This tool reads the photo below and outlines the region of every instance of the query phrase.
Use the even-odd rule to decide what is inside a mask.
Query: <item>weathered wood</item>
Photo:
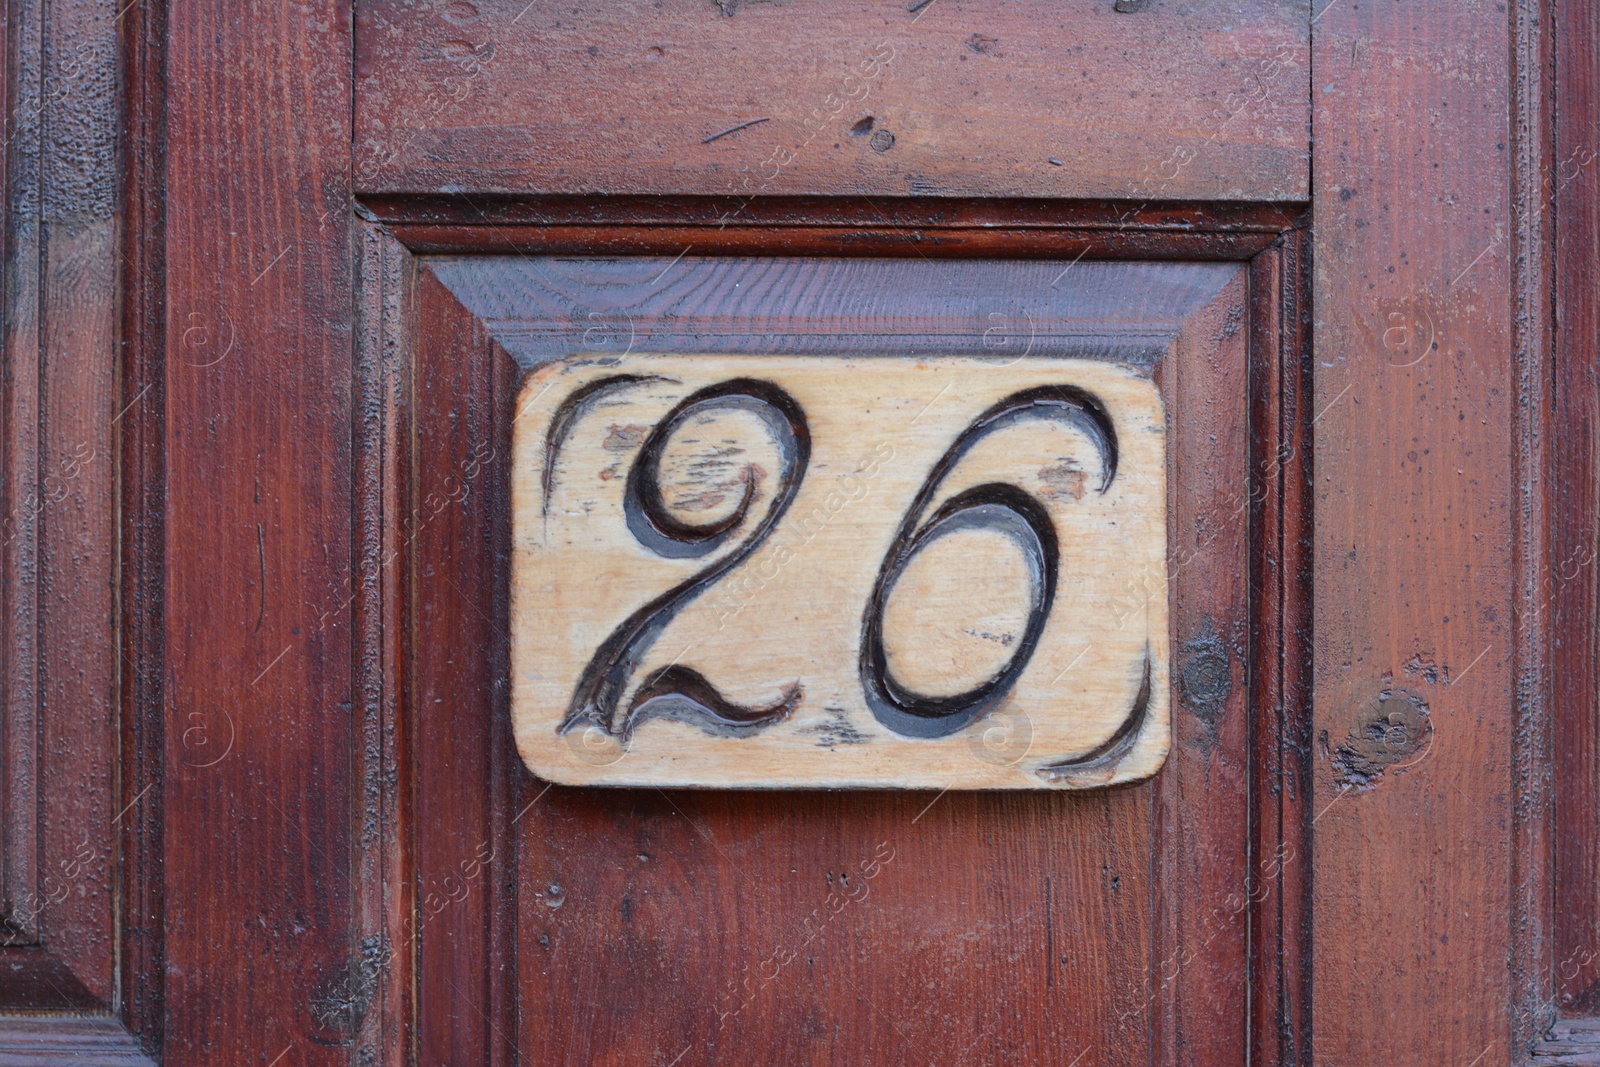
[[[121,1016],[146,1049],[160,1049],[163,1014],[164,881],[161,870],[164,743],[164,650],[165,502],[162,368],[165,360],[164,115],[165,6],[138,4],[122,13],[125,92],[124,193],[120,454],[119,636],[121,757],[119,810],[127,809],[121,820],[121,914],[125,925],[119,945]]]
[[[1316,203],[1315,572],[1314,1055],[1321,1063],[1505,1063],[1509,1061],[1514,709],[1513,505],[1519,484],[1513,410],[1518,394],[1512,348],[1509,119],[1511,46],[1507,13],[1490,5],[1333,0],[1319,12],[1314,38]]]
[[[1549,584],[1554,496],[1550,469],[1553,429],[1555,260],[1552,253],[1555,218],[1548,183],[1555,106],[1551,60],[1554,31],[1550,8],[1536,0],[1521,0],[1511,7],[1509,86],[1510,276],[1511,364],[1517,397],[1511,426],[1516,492],[1512,506],[1513,706],[1511,757],[1513,890],[1511,895],[1509,981],[1512,1016],[1508,1042],[1513,1055],[1535,1044],[1557,1013],[1550,978],[1554,948],[1555,852],[1559,830],[1554,817],[1559,802],[1553,764],[1555,663]]]
[[[1534,1067],[1597,1067],[1600,1063],[1600,1019],[1575,1018],[1556,1022],[1550,1031],[1534,1048],[1529,1063]]]
[[[443,6],[388,2],[362,6],[357,34],[356,179],[361,192],[724,194],[741,198],[798,194],[1077,197],[1131,200],[1299,200],[1309,195],[1307,4],[1244,0],[1185,7],[1164,2],[1127,14],[1104,2],[1061,4],[1032,0],[988,9],[947,2],[863,6],[708,3],[569,5],[521,0],[479,0]]]
[[[0,1017],[0,1067],[138,1067],[154,1067],[153,1061],[142,1052],[138,1042],[115,1019],[102,1016],[25,1016],[14,1018]]]
[[[595,257],[576,261],[561,255],[458,257],[429,260],[429,269],[471,313],[484,321],[498,344],[526,368],[565,354],[642,352],[748,353],[752,333],[767,337],[766,354],[987,355],[1002,363],[1015,359],[1093,355],[1139,365],[1154,365],[1192,319],[1241,269],[1233,264],[1111,263],[1093,261],[927,260],[921,257],[832,258],[689,255],[681,247],[668,256]],[[711,284],[724,304],[718,317],[686,314]],[[786,227],[768,236],[775,241],[796,236]]]
[[[20,112],[5,144],[5,247],[6,253],[4,413],[0,423],[5,464],[0,472],[8,511],[0,544],[0,578],[4,607],[0,630],[5,645],[3,732],[5,740],[0,835],[0,908],[11,941],[24,944],[37,942],[37,919],[45,893],[40,885],[38,743],[39,728],[37,602],[38,516],[43,507],[39,487],[39,362],[40,240],[38,216],[42,54],[24,47],[7,56],[6,110]],[[31,5],[7,12],[7,32],[42,38],[40,5]]]
[[[1254,568],[1260,577],[1252,596],[1252,664],[1276,663],[1277,668],[1251,671],[1254,734],[1251,818],[1255,825],[1253,863],[1248,870],[1252,960],[1252,1062],[1285,1066],[1302,1063],[1310,1047],[1312,1014],[1310,912],[1313,877],[1310,860],[1312,734],[1309,714],[1312,658],[1312,466],[1309,410],[1312,384],[1310,234],[1300,230],[1286,236],[1279,250],[1252,263],[1252,423],[1256,431],[1251,477]]]
[[[5,13],[3,166],[4,382],[0,411],[0,683],[0,1009],[107,1012],[117,1003],[117,842],[123,817],[144,818],[119,800],[115,600],[117,380],[118,242],[118,55],[114,3],[73,0],[58,4],[16,3]]]
[[[687,247],[702,255],[763,255],[779,242],[788,256],[807,255],[864,257],[1108,259],[1131,260],[1247,260],[1264,251],[1305,213],[1304,205],[1215,202],[1195,204],[1105,202],[1002,198],[976,199],[913,197],[765,197],[753,200],[711,196],[667,197],[472,197],[368,196],[362,203],[415,253],[519,253],[536,246],[547,254],[679,255]]]
[[[1592,1008],[1600,973],[1595,692],[1595,44],[1593,0],[1483,4],[1066,2],[990,10],[950,0],[847,11],[792,5],[325,4],[273,10],[67,1],[6,9],[4,511],[35,515],[0,557],[5,691],[0,876],[11,912],[94,833],[72,895],[17,924],[0,956],[0,1007],[91,1013],[0,1024],[0,1061],[140,1062],[115,1009],[163,1062],[694,1062],[1515,1063],[1553,1009]],[[516,386],[531,368],[587,351],[649,366],[667,351],[798,366],[813,358],[1031,361],[1089,355],[1126,364],[1163,397],[1167,436],[1170,758],[1152,781],[1091,793],[720,792],[552,787],[524,771],[510,739],[511,452]],[[102,198],[116,86],[135,98],[125,169],[141,203],[122,278],[126,361],[114,400],[115,230]],[[92,460],[57,499],[51,476],[84,440],[110,454],[122,434],[122,767],[113,771],[114,467]],[[1304,235],[1285,233],[1310,196],[1307,124],[1316,106],[1317,359],[1303,348]],[[1555,29],[1563,99],[1545,159],[1542,27]],[[848,617],[857,628],[886,548],[863,537]],[[750,676],[804,650],[810,628],[720,668]],[[1559,290],[1548,300],[1542,242],[1553,206]],[[1316,574],[1302,565],[1316,451]],[[1569,1021],[1539,1054],[1572,1053],[1586,1027]],[[886,631],[916,626],[915,602],[889,599]],[[780,571],[819,615],[830,595]],[[1018,733],[981,734],[1004,757]],[[651,719],[631,741],[681,727]]]
[[[409,354],[399,345],[405,288],[415,282],[414,260],[390,237],[371,224],[358,226],[359,270],[355,321],[356,399],[360,416],[354,442],[356,503],[355,534],[357,584],[351,591],[356,664],[357,719],[361,739],[352,770],[361,785],[360,832],[355,888],[362,949],[359,963],[351,968],[335,997],[368,1004],[364,1017],[356,1021],[355,1042],[387,1067],[404,1062],[406,1031],[402,1021],[411,1015],[414,968],[402,870],[408,860],[402,797],[395,787],[408,732],[401,712],[406,639],[403,573],[408,561],[401,501],[408,463]]]
[[[1555,662],[1551,730],[1555,781],[1553,945],[1550,954],[1554,972],[1550,997],[1563,1012],[1600,1013],[1600,623],[1600,349],[1600,74],[1600,12],[1591,0],[1561,0],[1556,4],[1558,92],[1554,160],[1544,182],[1543,203],[1558,221],[1555,280],[1557,305],[1550,483],[1551,541],[1548,572],[1539,598],[1552,617]]]
[[[508,534],[507,482],[509,433],[502,442],[498,426],[514,395],[497,389],[495,348],[484,325],[462,309],[429,270],[419,270],[406,292],[405,329],[393,337],[415,361],[411,414],[401,460],[409,476],[400,486],[401,543],[405,551],[404,730],[410,735],[401,767],[411,854],[402,874],[404,917],[395,944],[415,966],[416,1014],[405,1018],[421,1062],[508,1063],[506,1042],[522,1043],[505,1022],[512,1014],[511,974],[501,954],[513,905],[501,901],[528,889],[515,869],[518,844],[499,809],[514,800],[519,812],[534,796],[511,797],[508,779],[526,783],[509,736],[504,594],[509,562],[496,548]]]
[[[164,940],[163,1063],[342,1063],[370,1001],[349,985],[362,963],[352,882],[355,807],[351,618],[358,577],[353,568],[352,220],[348,191],[351,86],[348,65],[328,59],[350,52],[351,5],[329,0],[286,9],[199,3],[172,10],[166,51],[165,500]]]
[[[864,1048],[937,1060],[954,1047],[1025,1061],[1093,1050],[1102,1063],[1148,1063],[1153,1041],[1175,1062],[1236,1062],[1246,1055],[1246,914],[1274,898],[1250,893],[1247,658],[1251,515],[1276,515],[1277,498],[1252,491],[1246,450],[1264,472],[1279,445],[1261,443],[1249,408],[1247,302],[1282,298],[1270,289],[1252,297],[1246,271],[1219,265],[1068,264],[697,258],[677,260],[521,258],[425,261],[414,288],[417,368],[415,474],[406,480],[412,655],[410,796],[415,800],[415,910],[422,1056],[513,1063],[533,1049],[552,1062],[847,1060]],[[574,789],[537,782],[491,733],[505,721],[502,592],[510,561],[491,539],[509,526],[509,448],[519,374],[506,352],[531,365],[584,349],[669,351],[689,338],[727,354],[835,352],[845,330],[859,352],[903,352],[908,336],[935,353],[1063,353],[1072,344],[1142,357],[1185,404],[1168,408],[1180,493],[1170,527],[1182,646],[1198,642],[1230,664],[1227,694],[1201,687],[1175,736],[1174,755],[1155,783],[1092,796],[784,792],[780,794]],[[1020,1025],[1006,1027],[945,1009],[957,976],[1019,1007]],[[904,988],[946,990],[938,996],[901,996]],[[500,1024],[514,1002],[519,1027]]]
[[[1086,788],[1149,778],[1169,750],[1166,544],[1166,418],[1149,373],[1094,360],[660,356],[571,359],[542,367],[523,384],[513,446],[512,684],[518,748],[534,773],[558,782],[756,787]]]

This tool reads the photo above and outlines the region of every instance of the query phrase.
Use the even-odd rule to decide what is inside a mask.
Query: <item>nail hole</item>
[[[865,136],[871,133],[875,121],[874,117],[869,115],[852,125],[849,131],[849,136],[860,137]]]

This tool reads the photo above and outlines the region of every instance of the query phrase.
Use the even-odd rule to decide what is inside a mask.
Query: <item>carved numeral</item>
[[[789,394],[771,383],[739,378],[698,390],[679,403],[652,431],[637,454],[627,477],[624,504],[628,527],[639,542],[658,555],[671,558],[704,557],[723,545],[747,521],[759,486],[756,466],[744,468],[744,494],[735,510],[701,526],[678,519],[668,508],[659,482],[662,453],[673,434],[692,421],[724,411],[746,411],[760,419],[771,434],[780,457],[777,487],[765,512],[736,549],[635,611],[599,647],[584,673],[559,733],[589,723],[625,740],[639,723],[653,717],[675,717],[714,732],[739,732],[762,728],[788,715],[803,694],[798,683],[789,686],[780,702],[756,708],[727,700],[697,670],[674,664],[660,669],[646,679],[620,717],[617,706],[640,661],[660,633],[686,605],[750,556],[770,535],[792,503],[810,458],[810,439],[803,410]],[[553,423],[547,447],[547,493],[563,434],[575,415],[565,407]],[[621,376],[604,380],[573,396],[577,406],[648,378]]]
[[[924,525],[918,525],[950,470],[980,441],[1026,419],[1062,420],[1083,431],[1097,446],[1103,475],[1097,492],[1104,494],[1116,476],[1116,432],[1099,401],[1085,391],[1068,386],[1044,386],[1013,394],[991,407],[960,434],[930,472],[904,518],[874,586],[864,618],[860,675],[866,700],[875,717],[887,727],[907,736],[942,737],[963,729],[1003,699],[1029,664],[1054,601],[1060,554],[1056,531],[1048,512],[1038,500],[1014,485],[990,482],[967,489],[944,503]],[[1013,539],[1025,556],[1031,590],[1025,629],[1003,669],[973,688],[951,696],[928,697],[898,683],[888,667],[883,628],[886,603],[903,571],[922,550],[942,537],[967,529],[991,529]]]
[[[530,384],[514,449],[513,697],[520,749],[535,769],[560,780],[767,784],[963,783],[984,786],[1093,785],[1151,772],[1167,749],[1164,427],[1158,394],[1146,375],[1110,364],[1036,358],[999,366],[974,359],[912,361],[629,356],[563,362]],[[1008,731],[1004,759],[992,759],[978,737],[991,717]]]

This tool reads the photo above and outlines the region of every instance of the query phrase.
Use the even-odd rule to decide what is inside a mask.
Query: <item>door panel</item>
[[[1030,1],[997,7],[954,0],[848,8],[819,4],[628,2],[584,8],[523,0],[479,0],[475,3],[378,3],[360,6],[357,28],[357,187],[362,193],[576,194],[1047,196],[1091,199],[1277,201],[1303,200],[1309,191],[1308,5],[1238,0],[1176,9],[1168,4]]]
[[[414,816],[416,926],[398,932],[415,950],[421,1059],[498,1049],[516,1063],[537,1047],[540,1062],[844,1062],[869,1049],[889,1063],[963,1054],[1034,1061],[1093,1051],[1097,1062],[1230,1062],[1246,1056],[1247,922],[1280,870],[1250,878],[1252,733],[1279,730],[1271,716],[1252,729],[1249,574],[1275,545],[1250,531],[1278,509],[1279,490],[1247,478],[1268,375],[1250,375],[1251,344],[1278,344],[1251,320],[1281,321],[1274,304],[1297,289],[1251,291],[1274,274],[1231,264],[713,258],[458,258],[413,260],[390,246],[416,280],[402,287],[415,327],[373,343],[414,359],[411,502],[391,536],[405,546],[409,582],[409,800]],[[1153,783],[1076,796],[1003,797],[959,792],[749,794],[547,786],[523,771],[507,736],[507,448],[517,386],[529,368],[572,351],[742,350],[772,359],[824,350],[992,353],[1010,344],[1025,359],[1029,336],[1040,351],[1115,359],[1156,377],[1170,417],[1175,659],[1175,752]]]

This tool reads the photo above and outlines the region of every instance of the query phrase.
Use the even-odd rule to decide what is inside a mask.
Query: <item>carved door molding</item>
[[[919,792],[862,805],[801,794],[795,800],[551,789],[521,768],[510,738],[509,520],[511,433],[529,370],[568,353],[753,352],[780,361],[786,352],[989,353],[1092,355],[1154,370],[1173,418],[1169,573],[1173,588],[1174,757],[1147,800],[1124,795],[1104,815],[1139,840],[1115,880],[1151,897],[1120,916],[1153,941],[1116,963],[1118,997],[1085,1016],[1082,1029],[1121,1032],[1125,1056],[1180,1040],[1214,1059],[1266,1053],[1279,1038],[1224,1022],[1248,1015],[1240,972],[1282,994],[1252,1008],[1260,1022],[1306,1012],[1305,944],[1307,745],[1289,713],[1307,687],[1305,560],[1308,533],[1307,236],[1281,208],[1169,214],[1132,239],[1102,212],[1061,205],[1051,226],[1030,206],[1025,228],[983,209],[1026,255],[1014,260],[991,230],[971,260],[964,248],[934,260],[894,256],[908,238],[938,244],[960,218],[866,238],[850,257],[748,256],[750,247],[797,248],[830,216],[808,217],[804,205],[753,201],[751,218],[776,218],[761,241],[716,225],[727,204],[683,204],[702,219],[690,254],[661,254],[655,227],[583,226],[560,217],[561,204],[501,205],[493,222],[435,228],[442,206],[379,201],[364,243],[362,345],[364,548],[360,663],[370,664],[365,736],[410,739],[365,768],[371,782],[411,782],[410,796],[380,787],[366,820],[389,830],[370,843],[366,868],[416,872],[386,896],[412,904],[363,935],[384,950],[384,1015],[365,1018],[367,1041],[417,1042],[418,1056],[513,1057],[521,1041],[500,1028],[431,1025],[489,1002],[564,1048],[586,1048],[582,1033],[614,1033],[602,1002],[540,1018],[535,1006],[562,1004],[564,937],[628,938],[606,905],[650,890],[648,869],[614,884],[615,826],[662,839],[644,853],[698,851],[672,824],[684,819],[722,841],[796,803],[834,834],[858,878],[868,863],[881,894],[894,874],[928,862],[901,832],[999,818],[982,796]],[[758,1018],[762,989],[822,928],[802,896],[767,904],[777,945],[720,942],[713,953],[665,927],[648,930],[701,993],[675,1010],[634,986],[660,1025],[685,1027],[682,1046],[704,1038],[697,1019],[726,1044],[733,1026],[779,1040]],[[992,823],[996,842],[1070,830],[1080,816],[1045,803],[1019,823]],[[1054,907],[1053,891],[1101,894],[1112,885],[1065,867],[1038,881],[1031,907]],[[916,933],[840,915],[851,935],[890,944]],[[1016,1047],[1071,1043],[1074,1033],[1050,1029]],[[466,840],[451,826],[487,824],[484,840]],[[1117,297],[1131,289],[1147,295],[1132,314]],[[643,254],[574,258],[577,249],[616,250]],[[484,873],[498,864],[517,873],[502,885]],[[919,204],[879,205],[914,219]],[[414,1016],[410,992],[436,1009]],[[984,756],[1005,760],[1009,736]],[[557,842],[589,840],[577,854]],[[516,210],[542,223],[521,228]]]

